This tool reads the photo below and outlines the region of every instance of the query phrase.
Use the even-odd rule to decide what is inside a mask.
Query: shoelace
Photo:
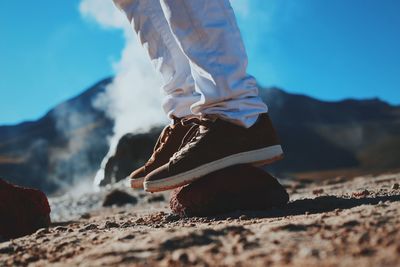
[[[208,131],[209,128],[212,127],[214,120],[206,118],[199,118],[196,117],[192,118],[184,119],[181,121],[182,125],[188,125],[193,124],[193,125],[185,136],[182,141],[182,143],[178,151],[171,157],[171,161],[174,161],[181,157],[190,151],[191,148],[196,145],[198,141],[204,137]],[[205,127],[202,130],[201,127]]]
[[[161,151],[167,142],[168,139],[172,133],[174,128],[174,126],[167,125],[169,126],[165,127],[157,140],[157,141],[153,149],[153,153],[149,160],[145,163],[145,167],[147,167],[155,161],[156,157]],[[182,123],[182,120],[176,117],[173,117],[173,125],[175,125],[179,123]]]
[[[171,126],[167,126],[160,135],[157,141],[153,150],[153,153],[149,160],[145,163],[145,167],[146,167],[151,164],[155,161],[156,155],[158,155],[163,148],[172,132],[172,130],[173,130]]]

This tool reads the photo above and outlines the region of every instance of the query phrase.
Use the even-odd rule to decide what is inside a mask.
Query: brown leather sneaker
[[[192,122],[199,125],[192,137],[172,156],[169,162],[149,173],[145,178],[144,187],[146,191],[155,192],[172,189],[189,183],[207,174],[233,165],[247,163],[259,166],[269,164],[283,158],[283,152],[272,123],[267,113],[260,115],[255,124],[249,128],[245,128],[219,118],[214,118],[190,119],[186,122]]]
[[[165,127],[161,133],[157,141],[153,150],[153,153],[149,160],[145,164],[145,165],[134,171],[129,175],[131,187],[137,189],[143,188],[143,182],[146,175],[157,168],[167,163],[172,155],[177,152],[182,143],[185,136],[194,125],[183,125],[180,120],[182,119],[174,118],[173,124]]]

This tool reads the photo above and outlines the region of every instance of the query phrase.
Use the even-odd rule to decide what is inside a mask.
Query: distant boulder
[[[108,194],[105,199],[103,203],[103,207],[107,207],[115,205],[118,206],[123,206],[129,204],[135,204],[137,203],[137,199],[133,196],[123,191],[119,190],[114,190]]]
[[[13,185],[1,179],[0,180],[0,236],[7,239],[19,237],[30,234],[41,228],[48,227],[50,224],[50,207],[46,195],[42,192],[35,189],[25,188]]]
[[[171,195],[170,203],[170,207],[173,212],[182,216],[206,216],[229,212],[237,210],[262,210],[285,205],[289,201],[289,196],[285,190],[274,177],[261,169],[248,165],[236,165],[207,175],[188,185],[174,190]]]

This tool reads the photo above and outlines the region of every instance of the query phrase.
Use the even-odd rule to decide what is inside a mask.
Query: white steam
[[[93,20],[105,28],[112,28],[122,30],[125,38],[125,45],[118,62],[113,64],[116,75],[114,81],[107,89],[105,94],[96,99],[94,105],[98,108],[104,109],[111,118],[115,120],[114,133],[110,140],[110,149],[108,155],[102,162],[103,168],[109,156],[113,154],[119,140],[125,133],[132,132],[146,131],[152,126],[166,123],[167,119],[161,107],[162,96],[161,87],[161,78],[159,74],[154,71],[146,51],[142,48],[128,21],[123,13],[115,7],[111,0],[82,0],[80,4],[80,11],[83,16]],[[95,183],[99,183],[103,177],[103,172],[101,169],[96,176]]]
[[[162,93],[160,89],[161,85],[161,78],[159,74],[155,72],[153,67],[146,52],[139,43],[128,21],[123,13],[117,9],[111,0],[82,0],[80,6],[81,13],[86,17],[94,20],[103,27],[108,28],[115,28],[123,31],[125,40],[125,46],[118,62],[114,62],[113,67],[116,73],[114,81],[107,89],[106,95],[97,99],[95,106],[105,108],[108,113],[115,121],[115,138],[119,139],[123,134],[133,131],[144,131],[153,125],[165,123],[166,119],[161,107]]]

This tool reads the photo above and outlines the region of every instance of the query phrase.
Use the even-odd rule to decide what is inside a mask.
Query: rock
[[[148,197],[147,202],[149,203],[160,202],[165,201],[165,199],[164,195],[156,195]]]
[[[5,245],[0,245],[0,254],[10,254],[14,253],[14,247],[11,245],[7,244]]]
[[[395,183],[392,185],[392,189],[396,190],[400,188],[400,187],[399,183]]]
[[[133,196],[123,191],[119,190],[114,190],[108,194],[105,198],[104,202],[103,203],[103,207],[107,207],[115,205],[118,206],[122,206],[128,204],[135,204],[137,203],[137,199]]]
[[[319,189],[315,189],[311,192],[315,195],[319,195],[323,193],[324,191],[325,190],[321,188]]]
[[[38,236],[42,236],[47,234],[50,233],[49,229],[47,228],[42,228],[38,230],[37,230],[35,234]]]
[[[15,238],[34,233],[37,229],[48,227],[50,224],[50,207],[46,195],[42,192],[35,189],[25,188],[13,185],[1,179],[0,180],[0,236],[1,236],[7,239],[11,238]]]
[[[286,191],[274,177],[261,169],[248,165],[236,165],[207,175],[188,185],[176,189],[171,193],[170,206],[172,211],[181,216],[206,216],[229,212],[236,210],[263,210],[284,205],[288,202],[289,197]]]
[[[368,195],[371,193],[366,189],[360,192],[353,192],[352,196],[357,198],[369,196]]]
[[[85,213],[81,215],[81,219],[87,219],[91,218],[91,217],[90,213]]]
[[[128,176],[131,172],[145,163],[152,153],[153,148],[162,129],[162,127],[154,127],[147,133],[143,133],[137,134],[129,133],[121,137],[121,138],[118,142],[115,153],[110,157],[108,159],[105,165],[103,178],[100,182],[101,187],[121,180]]]
[[[121,226],[117,223],[112,221],[106,221],[104,227],[105,229],[116,228],[120,227]]]
[[[245,215],[241,215],[239,218],[239,220],[249,220],[249,217]]]
[[[89,224],[87,225],[82,229],[80,230],[84,231],[87,231],[94,230],[98,229],[98,226],[97,225],[92,223],[93,224]]]
[[[60,226],[58,226],[54,228],[55,231],[64,232],[68,231],[68,228],[66,227]]]

